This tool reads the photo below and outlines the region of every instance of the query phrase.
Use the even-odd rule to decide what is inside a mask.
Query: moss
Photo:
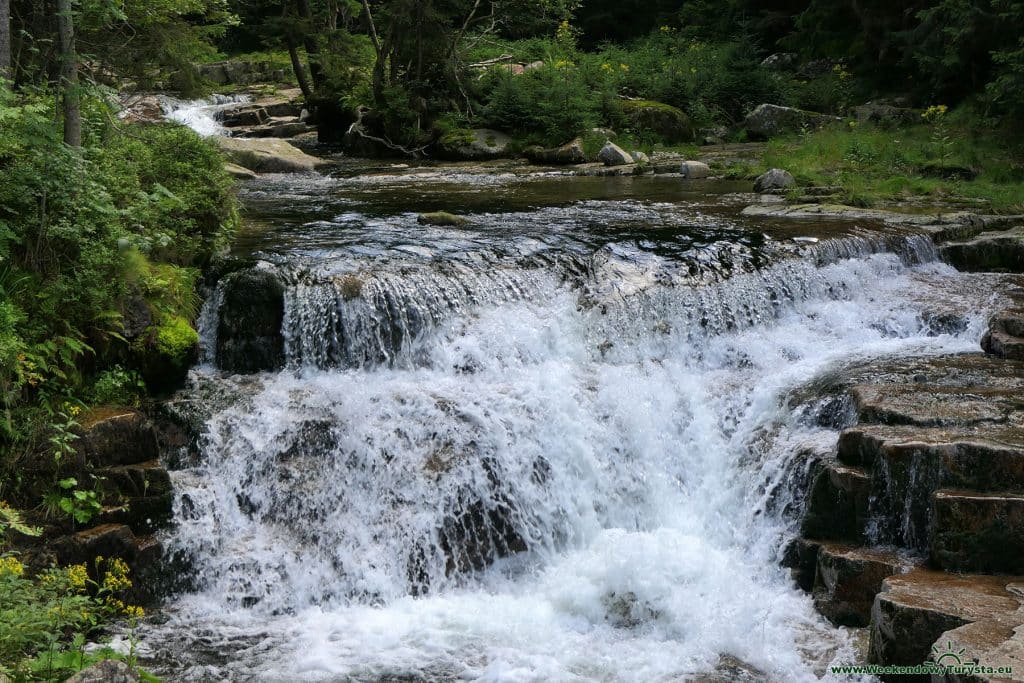
[[[457,128],[448,131],[443,134],[440,139],[440,144],[445,147],[458,147],[472,144],[475,139],[474,134],[471,130],[463,128]]]
[[[183,364],[189,362],[192,353],[199,340],[198,333],[185,318],[178,316],[167,316],[157,328],[154,340],[154,346],[157,351],[170,359],[174,363]]]
[[[694,129],[689,117],[682,111],[676,107],[659,102],[648,100],[627,100],[621,102],[622,110],[630,120],[631,124],[639,130],[653,133],[670,143],[686,142],[694,139]]]

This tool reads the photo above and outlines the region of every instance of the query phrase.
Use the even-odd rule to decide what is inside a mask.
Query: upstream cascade
[[[823,622],[777,562],[796,523],[807,473],[817,455],[828,451],[847,416],[829,396],[801,398],[812,380],[853,361],[881,355],[975,350],[988,305],[978,286],[938,261],[927,237],[848,230],[818,241],[767,238],[755,226],[731,224],[711,235],[719,219],[683,205],[634,202],[631,210],[643,220],[673,221],[673,230],[640,235],[608,227],[622,203],[592,202],[516,215],[479,214],[476,228],[416,228],[413,215],[353,218],[352,210],[302,227],[301,234],[345,234],[331,244],[316,238],[264,256],[260,265],[284,282],[284,368],[248,377],[228,377],[216,368],[217,295],[205,311],[207,358],[187,391],[208,415],[198,455],[175,473],[177,523],[165,542],[189,582],[167,607],[168,622],[143,629],[143,646],[173,654],[153,666],[176,680],[345,681],[677,681],[714,669],[721,655],[731,655],[781,681],[826,679],[828,663],[856,663],[851,637]],[[594,219],[590,229],[565,222],[583,213]]]

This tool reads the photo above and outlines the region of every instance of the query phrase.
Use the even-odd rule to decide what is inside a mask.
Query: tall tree
[[[64,142],[71,147],[80,147],[82,135],[81,108],[81,95],[79,89],[78,68],[74,32],[74,23],[71,5],[71,0],[57,0],[57,14],[61,61],[60,81],[64,114]]]
[[[0,79],[11,79],[11,43],[10,0],[0,0]]]

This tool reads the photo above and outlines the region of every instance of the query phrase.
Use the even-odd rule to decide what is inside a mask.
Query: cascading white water
[[[197,100],[185,101],[165,96],[160,96],[160,101],[165,117],[169,120],[178,122],[190,128],[203,137],[223,136],[228,135],[228,131],[221,123],[217,116],[219,112],[234,105],[251,101],[252,97],[248,95],[214,95],[208,98]]]
[[[360,281],[292,282],[286,301],[289,370],[260,377],[261,389],[212,415],[197,466],[175,473],[178,525],[167,542],[170,553],[193,567],[196,589],[175,599],[168,624],[150,627],[146,640],[181,644],[174,680],[347,681],[674,681],[713,667],[719,654],[730,653],[768,672],[773,680],[815,680],[830,660],[854,661],[848,637],[823,622],[778,566],[778,554],[795,521],[778,510],[799,505],[787,483],[804,464],[795,454],[832,447],[835,433],[785,408],[785,395],[835,365],[876,354],[961,352],[976,347],[982,309],[960,334],[941,334],[926,325],[925,302],[949,300],[948,288],[962,276],[934,261],[926,239],[901,239],[904,257],[850,240],[717,282],[644,286],[595,302],[586,288],[550,270],[452,272],[372,275]]]

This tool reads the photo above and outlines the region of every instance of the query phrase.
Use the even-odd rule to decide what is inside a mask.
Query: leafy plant
[[[97,491],[77,489],[78,483],[77,479],[69,477],[61,480],[57,484],[59,489],[48,494],[45,498],[44,503],[48,509],[63,512],[72,518],[77,524],[86,524],[103,510]]]

